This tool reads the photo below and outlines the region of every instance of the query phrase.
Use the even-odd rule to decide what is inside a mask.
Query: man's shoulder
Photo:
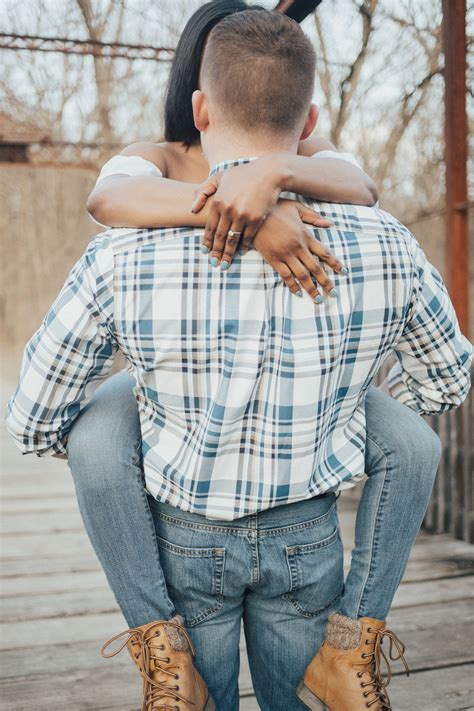
[[[202,230],[191,227],[177,227],[171,228],[151,227],[149,228],[112,228],[98,235],[94,238],[98,250],[103,249],[110,249],[113,255],[117,256],[123,253],[144,248],[155,248],[158,250],[165,246],[169,241],[185,241],[185,239],[195,235],[202,234]]]
[[[356,205],[310,201],[303,199],[305,203],[332,222],[333,229],[338,230],[342,233],[352,233],[357,238],[371,239],[397,240],[411,250],[419,246],[411,231],[393,215],[377,206],[370,207]]]

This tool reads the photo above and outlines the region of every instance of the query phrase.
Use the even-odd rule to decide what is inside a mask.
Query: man
[[[200,250],[200,230],[113,230],[98,236],[75,267],[43,325],[27,349],[20,385],[10,405],[9,429],[25,451],[64,452],[68,429],[90,396],[93,385],[105,375],[117,348],[125,354],[136,379],[143,440],[144,466],[165,575],[172,600],[185,617],[190,636],[199,653],[199,668],[220,711],[237,710],[240,625],[244,622],[252,677],[259,704],[266,711],[301,709],[294,688],[323,639],[326,619],[343,588],[342,552],[333,495],[341,481],[364,469],[364,394],[387,355],[394,349],[400,358],[388,381],[394,394],[421,407],[431,400],[456,405],[467,392],[470,350],[459,329],[443,284],[410,234],[390,216],[378,210],[335,205],[325,209],[333,222],[326,239],[351,267],[351,274],[338,281],[338,296],[317,307],[307,298],[296,299],[256,251],[249,252],[227,272],[214,270]],[[318,113],[311,103],[316,59],[310,43],[297,24],[278,14],[243,12],[222,20],[210,33],[202,64],[200,90],[194,94],[193,109],[204,152],[215,173],[272,151],[296,152],[298,140],[312,133]],[[377,659],[382,621],[331,620],[329,639],[309,667],[298,695],[310,707],[342,711],[333,689],[350,699],[350,710],[387,708],[380,678],[365,659]],[[206,687],[190,662],[191,642],[178,620],[133,630],[127,644],[145,680],[145,709],[213,709]]]

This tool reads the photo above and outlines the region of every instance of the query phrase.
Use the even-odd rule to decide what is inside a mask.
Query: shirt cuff
[[[312,158],[332,158],[342,160],[350,163],[354,165],[359,168],[361,167],[359,163],[353,154],[348,152],[340,152],[329,150],[324,150],[313,154]]]
[[[106,162],[101,171],[96,182],[96,185],[106,178],[116,175],[127,175],[132,177],[141,176],[147,176],[162,177],[162,173],[156,165],[150,161],[138,156],[126,156],[116,155]]]
[[[389,391],[392,397],[416,412],[421,413],[422,411],[413,395],[406,384],[403,377],[403,372],[400,363],[396,363],[391,369],[386,380]]]

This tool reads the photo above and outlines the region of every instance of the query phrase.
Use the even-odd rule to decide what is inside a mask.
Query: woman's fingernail
[[[304,297],[303,296],[303,292],[300,290],[296,292],[294,292],[296,296],[298,296],[300,298]]]
[[[218,263],[219,261],[217,257],[212,257],[210,260],[211,265],[214,267],[218,266]]]
[[[316,304],[320,304],[323,303],[324,299],[323,298],[319,293],[314,300],[314,301]]]
[[[338,292],[336,288],[332,288],[330,292],[329,293],[330,296],[335,298],[336,297],[338,296]]]
[[[244,248],[240,248],[242,249],[239,249],[239,253],[242,257],[243,256],[247,253],[248,250]]]
[[[230,263],[226,261],[223,261],[221,264],[221,270],[225,270],[224,271],[228,269],[230,265]]]
[[[341,274],[346,275],[350,272],[349,271],[347,267],[343,266],[340,271],[341,271]]]
[[[202,245],[201,248],[201,252],[204,254],[208,254],[210,250],[209,249],[206,245]]]
[[[193,212],[194,213],[196,209],[197,205],[197,201],[195,201],[194,203],[193,201],[191,208],[191,212]]]

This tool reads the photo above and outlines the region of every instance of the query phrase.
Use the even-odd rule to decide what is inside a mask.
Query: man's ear
[[[194,122],[196,128],[199,132],[203,132],[207,127],[209,123],[209,119],[206,98],[202,91],[198,90],[193,92],[192,99],[192,103]]]
[[[317,106],[312,103],[308,112],[302,132],[299,140],[302,141],[309,137],[313,132],[316,126],[319,116],[319,110]]]

